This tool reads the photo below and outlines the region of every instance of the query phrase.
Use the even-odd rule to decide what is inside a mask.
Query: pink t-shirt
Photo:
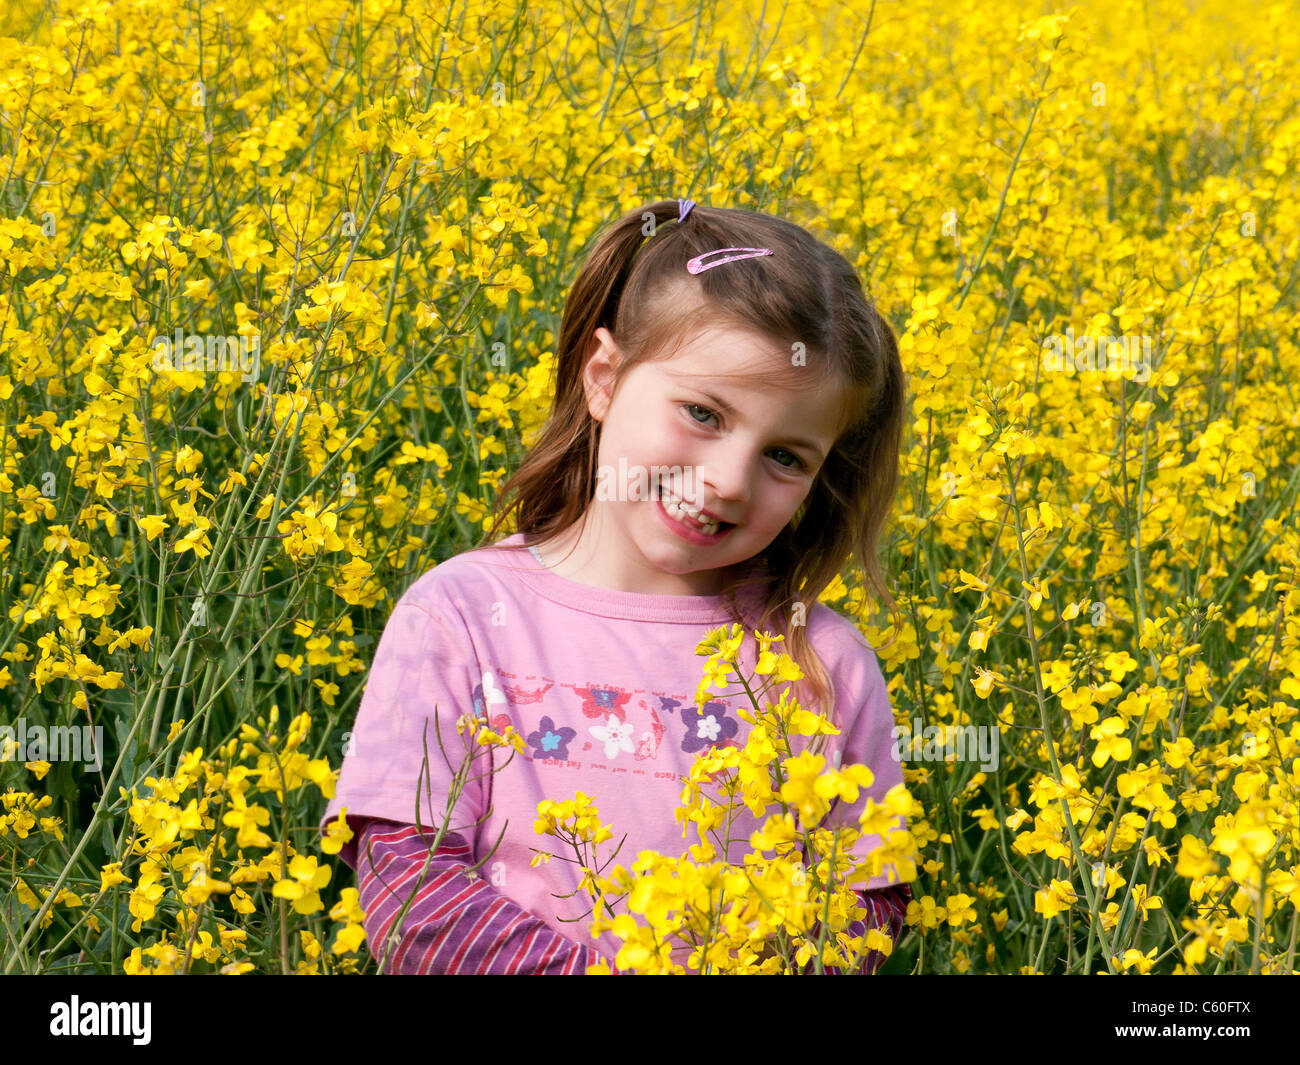
[[[630,868],[642,849],[678,856],[699,839],[692,825],[687,837],[673,815],[693,758],[713,745],[743,745],[750,726],[735,713],[750,702],[737,683],[712,695],[701,716],[694,700],[706,660],[694,651],[709,630],[730,624],[722,597],[628,593],[585,585],[550,572],[533,550],[507,551],[492,547],[453,557],[421,576],[398,601],[378,644],[337,786],[320,826],[346,808],[354,832],[367,816],[411,824],[428,826],[441,825],[454,769],[465,749],[454,723],[463,712],[483,712],[497,728],[512,723],[529,747],[493,776],[480,775],[466,786],[448,827],[470,841],[477,859],[501,842],[480,873],[497,890],[572,940],[614,957],[620,943],[614,936],[590,937],[589,898],[580,891],[577,865],[557,858],[533,868],[535,849],[563,855],[559,839],[534,833],[538,802],[571,799],[578,790],[592,797],[615,839],[600,845],[597,855],[602,864],[626,832],[616,863]],[[875,779],[852,807],[840,802],[827,822],[854,823],[868,795],[878,800],[903,777],[891,754],[893,719],[877,658],[853,623],[819,602],[806,614],[810,639],[834,683],[840,735],[832,737],[825,753],[832,764],[864,763]],[[731,833],[730,861],[741,863],[758,822],[744,808]],[[752,673],[758,647],[748,635],[739,658],[746,678]],[[428,767],[421,782],[422,731],[427,727]],[[340,854],[352,868],[357,864],[355,839]],[[435,718],[453,765],[449,769],[438,747]],[[881,888],[891,882],[883,874],[858,888]],[[858,846],[859,856],[879,844],[871,835]]]

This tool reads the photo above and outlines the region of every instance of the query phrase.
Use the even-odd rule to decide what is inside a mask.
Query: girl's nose
[[[738,455],[733,455],[702,465],[699,469],[699,477],[708,494],[721,501],[742,504],[748,500],[749,468],[748,460]]]

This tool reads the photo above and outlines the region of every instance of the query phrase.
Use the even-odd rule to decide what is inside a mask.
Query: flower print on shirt
[[[482,680],[480,684],[475,686],[473,693],[474,711],[477,717],[485,719],[494,718],[491,712],[493,707],[497,705],[505,706],[507,701],[505,696],[497,686],[493,674],[489,671],[485,671],[482,675]]]
[[[682,706],[682,700],[660,695],[658,697],[660,703],[659,710],[667,714],[672,714],[676,713],[678,708]]]
[[[612,714],[607,717],[606,725],[590,727],[589,732],[596,740],[604,743],[606,757],[611,759],[616,758],[620,751],[631,753],[633,751],[632,736],[634,729],[631,724],[620,721]]]
[[[503,684],[503,689],[510,703],[516,707],[540,703],[554,683],[548,680],[542,687],[530,689]],[[503,675],[508,676],[512,675],[503,671]]]
[[[482,682],[474,688],[472,693],[475,716],[486,723],[494,730],[500,732],[513,723],[508,712],[492,713],[493,708],[498,706],[508,710],[508,704],[505,696],[497,687],[492,672],[483,672]]]
[[[681,715],[686,728],[681,747],[684,752],[690,754],[706,750],[711,746],[725,746],[739,731],[738,721],[725,715],[726,705],[719,701],[713,700],[706,703],[702,714],[695,708],[684,708]]]
[[[625,705],[631,697],[631,692],[613,688],[588,687],[574,689],[583,701],[581,709],[585,717],[597,719],[612,715],[622,722],[626,720]]]
[[[643,731],[640,737],[636,752],[636,758],[640,760],[657,758],[659,747],[666,729],[653,707],[648,707],[651,718],[651,725],[650,729]],[[643,700],[642,706],[646,706]]]
[[[568,727],[557,727],[549,716],[543,716],[537,730],[527,736],[526,741],[533,749],[533,757],[539,759],[565,759],[569,758],[568,745],[577,735],[576,730]]]

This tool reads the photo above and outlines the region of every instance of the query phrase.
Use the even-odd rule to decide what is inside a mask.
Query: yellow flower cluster
[[[472,714],[468,713],[460,716],[456,723],[457,732],[461,734],[473,734],[475,745],[484,748],[509,748],[519,753],[527,753],[527,745],[512,724],[508,725],[499,732],[481,724],[482,719]]]
[[[592,933],[612,932],[622,943],[614,963],[621,969],[641,973],[791,973],[823,970],[827,965],[857,969],[871,950],[888,954],[894,945],[883,930],[868,929],[866,935],[850,935],[849,925],[865,915],[852,886],[885,872],[895,882],[915,878],[915,844],[904,819],[918,811],[903,786],[892,787],[882,804],[868,798],[857,824],[822,826],[834,800],[853,805],[874,780],[869,767],[853,764],[832,768],[823,756],[795,748],[796,738],[839,732],[825,718],[798,707],[787,688],[760,708],[758,698],[766,692],[736,674],[753,707],[738,713],[751,727],[744,747],[711,748],[695,758],[675,816],[687,830],[694,825],[698,838],[680,858],[644,851],[630,865],[599,876],[593,859],[580,852],[586,884],[598,902]],[[571,802],[543,801],[539,806],[536,832],[596,843],[613,837],[589,798],[581,793]],[[738,625],[711,632],[696,650],[707,657],[705,683],[726,686],[745,636]],[[730,850],[730,827],[742,805],[762,821],[740,866],[716,859]],[[755,633],[760,649],[755,672],[780,680],[799,680],[803,674],[788,655],[769,652],[775,636]],[[878,835],[882,844],[866,855],[855,853],[863,835]]]
[[[19,792],[9,789],[0,798],[0,808],[4,809],[0,816],[0,837],[11,833],[19,839],[24,839],[34,830],[46,833],[59,840],[63,839],[59,818],[38,817],[40,811],[53,805],[53,799],[48,795],[38,797],[32,792]]]
[[[589,797],[579,791],[573,800],[556,802],[542,801],[538,806],[534,830],[539,834],[571,836],[582,842],[596,844],[612,838],[612,832],[601,824],[598,810]]]
[[[98,892],[79,895],[65,887],[45,910],[42,924],[49,926],[56,904],[100,910],[114,905],[124,889],[133,932],[146,934],[166,917],[175,922],[174,931],[163,929],[155,940],[132,948],[121,964],[126,973],[173,973],[198,971],[200,962],[226,974],[252,971],[256,965],[238,953],[246,949],[250,918],[256,922],[270,904],[260,891],[269,882],[269,898],[283,900],[294,914],[308,916],[323,910],[320,893],[331,880],[332,868],[313,855],[301,853],[282,835],[286,800],[310,784],[325,798],[333,794],[335,774],[325,759],[311,758],[301,749],[311,731],[310,715],[296,715],[281,735],[276,729],[278,708],[273,706],[266,718],[247,724],[209,758],[200,747],[184,753],[171,776],[146,776],[142,788],[118,789],[131,829],[120,858],[100,868]],[[341,924],[330,949],[338,972],[356,971],[364,932],[355,888],[346,888],[328,916]],[[5,795],[0,834],[26,838],[36,825],[36,813],[53,800],[10,791]],[[352,836],[343,812],[322,839],[322,851],[332,855]],[[44,902],[23,882],[18,901],[37,911]],[[56,820],[42,817],[40,829],[62,839]],[[90,931],[100,931],[99,915],[89,911],[82,920]],[[318,961],[296,967],[297,972],[319,972]],[[275,823],[278,840],[266,832]],[[310,930],[301,932],[317,943]]]

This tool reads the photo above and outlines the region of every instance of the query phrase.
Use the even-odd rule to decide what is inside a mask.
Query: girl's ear
[[[583,381],[589,412],[596,421],[603,421],[611,404],[616,371],[621,361],[621,354],[608,330],[603,326],[595,330],[588,348],[588,355],[583,372]]]

